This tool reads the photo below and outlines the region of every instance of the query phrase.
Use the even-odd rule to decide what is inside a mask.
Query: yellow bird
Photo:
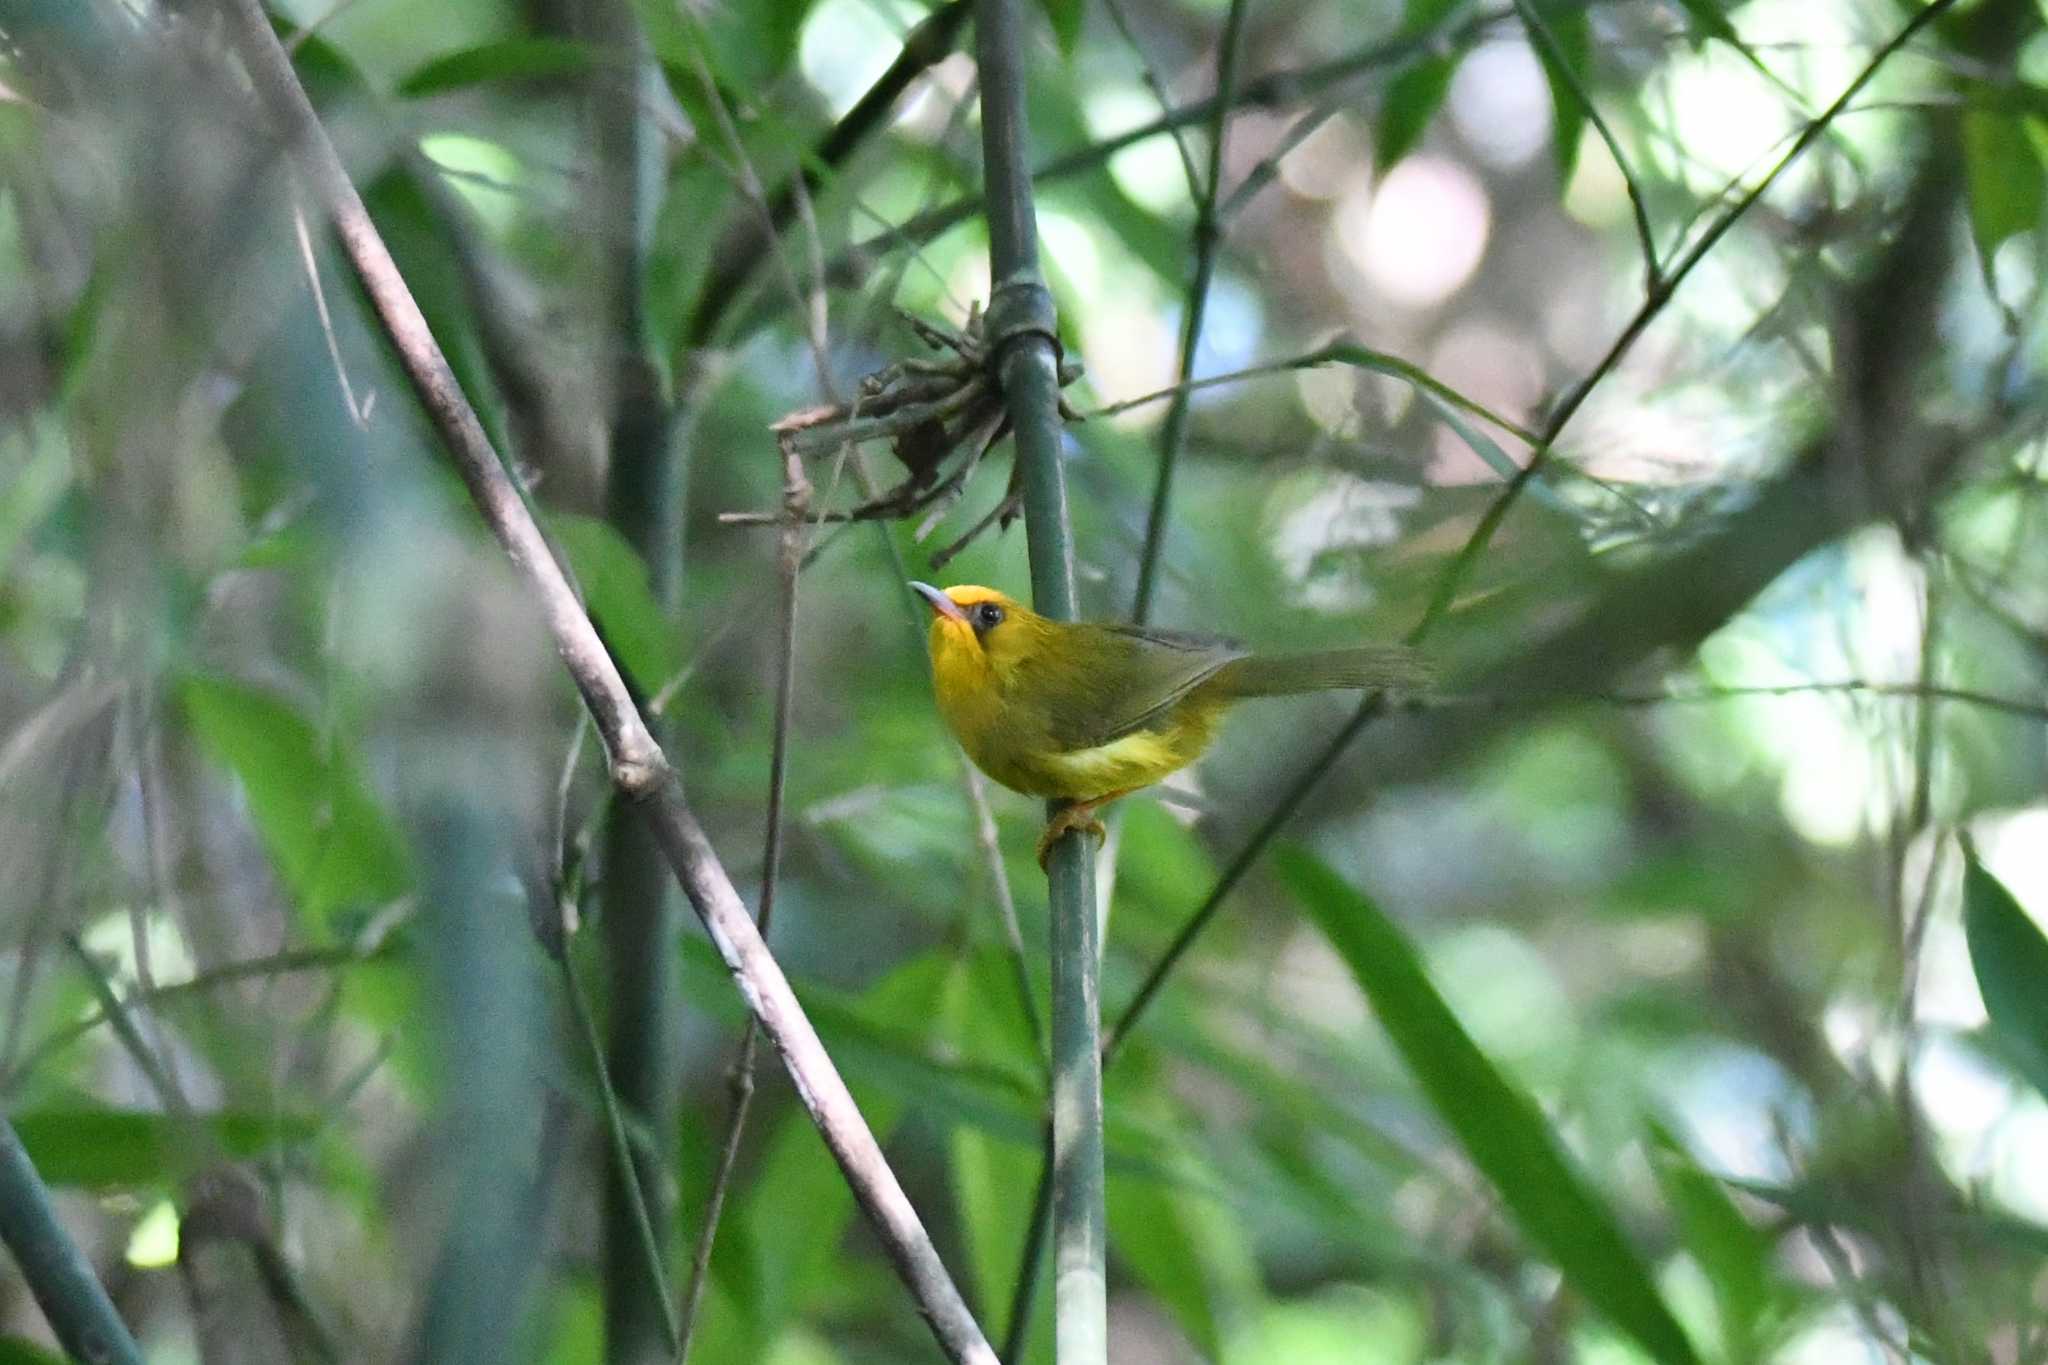
[[[1427,681],[1428,671],[1415,651],[1399,646],[1371,646],[1297,653],[1255,654],[1224,637],[1102,623],[1052,621],[988,586],[962,585],[946,589],[910,583],[932,608],[929,647],[940,714],[974,763],[993,780],[1020,793],[1072,802],[1053,817],[1038,845],[1041,865],[1053,841],[1071,829],[1103,834],[1095,810],[1192,762],[1207,748],[1227,707],[1244,698],[1348,689],[1413,687]]]

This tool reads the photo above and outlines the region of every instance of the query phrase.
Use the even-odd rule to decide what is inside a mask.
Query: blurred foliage
[[[2048,345],[2048,26],[2033,0],[1949,2],[1893,53],[1910,0],[1322,1],[1249,7],[1216,198],[1225,234],[1193,373],[1266,372],[1194,394],[1152,619],[1292,648],[1426,632],[1443,687],[1367,719],[1289,821],[1281,860],[1251,859],[1107,1073],[1114,1353],[1122,1361],[2048,1362],[2048,795]],[[248,1325],[239,1358],[385,1359],[500,1338],[495,1359],[604,1359],[601,1082],[546,958],[562,909],[596,914],[605,776],[543,629],[450,475],[343,261],[264,130],[206,4],[0,0],[0,1100],[153,1360],[225,1359],[218,1322]],[[301,72],[443,345],[638,690],[661,707],[688,796],[738,885],[756,891],[774,719],[776,534],[719,517],[780,507],[783,466],[766,426],[922,349],[892,308],[958,326],[989,289],[968,30],[915,0],[457,0],[431,5],[274,5]],[[940,571],[930,561],[1002,498],[1009,456],[999,447],[940,524],[806,527],[776,948],[988,1333],[1008,1332],[1039,1172],[1045,1070],[997,906],[1008,883],[1032,992],[1046,990],[1036,804],[995,791],[992,857],[925,683],[922,617],[901,575],[1023,588],[1022,530],[986,531]],[[1041,235],[1084,410],[1127,403],[1172,383],[1226,6],[1203,0],[1047,0],[1030,15]],[[741,1150],[692,1355],[701,1362],[850,1365],[936,1354],[772,1061]],[[1249,707],[1188,778],[1125,803],[1115,830],[1103,1005],[1117,1018],[1197,906],[1355,713],[1330,697]],[[742,1003],[694,931],[676,964],[687,1016],[678,1131],[631,1128],[677,1195],[657,1236],[688,1259],[722,1142]],[[1068,470],[1084,600],[1103,618],[1128,611],[1157,467],[1162,402],[1074,425]],[[660,454],[681,462],[680,601],[602,510],[612,427],[636,356],[658,376]],[[813,459],[814,508],[845,509],[902,476],[883,449]],[[49,1359],[45,1325],[17,1279],[0,1276],[0,1361]],[[598,107],[623,78],[645,163],[622,169]],[[183,1260],[130,1249],[169,1200]],[[568,961],[610,1010],[602,953],[575,936]],[[251,1246],[238,1296],[199,1257]],[[1021,1360],[1051,1360],[1043,1283]],[[1874,64],[1858,93],[1788,162],[1795,140]],[[1493,526],[1487,510],[1533,458],[1545,463]],[[634,172],[644,232],[608,191]]]

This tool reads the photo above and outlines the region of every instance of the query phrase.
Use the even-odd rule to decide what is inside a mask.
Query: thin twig
[[[1180,385],[1172,398],[1161,433],[1157,471],[1146,524],[1131,615],[1133,624],[1144,625],[1150,615],[1171,501],[1173,479],[1184,442],[1191,401],[1188,385],[1192,380],[1222,233],[1216,205],[1220,191],[1228,117],[1236,92],[1239,53],[1248,0],[1231,0],[1225,19],[1217,57],[1217,91],[1209,131],[1207,171],[1200,184],[1193,233],[1195,253],[1193,273],[1185,303],[1178,369]]]
[[[1351,741],[1386,709],[1386,693],[1369,693],[1348,720],[1282,796],[1235,855],[1195,911],[1191,913],[1104,1036],[1104,1066],[1109,1065],[1170,974],[1221,909],[1228,895],[1263,855],[1266,848],[1338,762]]]
[[[1748,697],[1781,697],[1818,694],[1860,694],[1918,700],[1938,700],[1979,706],[2028,719],[2048,721],[2048,705],[1964,688],[1918,683],[1895,683],[1853,679],[1793,684],[1721,687],[1657,692],[1608,692],[1589,694],[1588,700],[1619,706],[1643,706],[1715,702]]]
[[[798,454],[784,446],[785,504],[788,515],[779,540],[779,585],[776,678],[761,892],[756,922],[764,941],[770,933],[777,889],[785,822],[788,752],[793,704],[799,581],[803,554],[803,518],[809,491]],[[731,1109],[683,1294],[682,1328],[676,1354],[679,1365],[687,1361],[716,1239],[756,1088],[754,1077],[758,1039],[757,1021],[749,1016],[731,1073]]]
[[[753,272],[775,248],[774,243],[801,205],[802,198],[822,183],[822,174],[841,165],[870,136],[885,125],[898,99],[916,79],[948,55],[970,8],[969,0],[950,0],[928,14],[906,37],[896,59],[811,151],[799,173],[761,204],[755,222],[736,227],[713,255],[716,261],[687,316],[682,343],[693,349],[708,344]]]
[[[182,981],[159,985],[150,991],[130,993],[130,1002],[153,1006],[189,994],[201,994],[238,980],[340,967],[370,961],[389,950],[388,939],[367,948],[353,946],[289,950],[273,955],[223,964]],[[109,1017],[104,1010],[96,1010],[46,1035],[25,1051],[20,1061],[0,1079],[0,1096],[7,1093],[51,1055],[107,1022]]]
[[[1278,176],[1281,165],[1291,153],[1331,119],[1349,107],[1350,101],[1341,98],[1326,101],[1300,116],[1285,130],[1269,152],[1254,165],[1217,210],[1219,220],[1226,224],[1232,221]]]
[[[680,1355],[683,1338],[664,1270],[665,1260],[648,1208],[633,1150],[598,1030],[573,960],[568,933],[555,955],[570,1007],[589,1055],[603,1113],[613,1166],[633,1220],[670,1351]]]
[[[83,972],[102,1014],[131,1058],[144,1074],[165,1109],[183,1121],[191,1118],[190,1106],[176,1080],[143,1036],[118,995],[106,970],[83,945],[76,933],[66,930],[60,936]]]
[[[371,303],[429,417],[434,423],[485,521],[524,579],[605,744],[613,782],[648,818],[664,853],[738,986],[786,1063],[800,1096],[938,1341],[953,1360],[993,1365],[995,1358],[840,1076],[759,935],[710,843],[683,798],[671,768],[535,523],[507,467],[496,454],[332,147],[258,0],[223,0],[256,91],[285,134],[295,160],[316,187]]]
[[[1543,437],[1527,462],[1489,507],[1446,571],[1409,641],[1418,642],[1441,619],[1514,502],[1550,459],[1559,436],[1597,386],[1609,376],[1695,268],[1736,223],[1740,221],[1780,177],[1825,131],[1896,51],[1953,4],[1956,0],[1932,0],[1882,46],[1828,108],[1808,125],[1769,172],[1706,229],[1669,272],[1658,282],[1603,356],[1560,403],[1544,426]]]
[[[1015,899],[1003,859],[993,815],[979,771],[957,746],[952,747],[974,823],[974,832],[996,901],[1019,998],[1019,1007],[1038,1053],[1044,1055],[1046,1033],[1033,990]],[[911,609],[905,618],[910,624],[910,645],[922,664],[926,655],[923,621],[930,614],[921,599],[913,599],[906,591],[905,600]],[[876,535],[890,561],[893,580],[904,583],[911,577],[900,549],[886,524],[877,524]],[[873,479],[860,452],[854,451],[851,464],[852,473],[865,498],[873,495]]]
[[[1554,32],[1529,0],[1511,0],[1527,29],[1578,102],[1604,144],[1623,178],[1644,263],[1646,290],[1654,290],[1660,281],[1660,270],[1654,238],[1641,186],[1620,145],[1580,74],[1575,70]]]
[[[978,844],[987,867],[1012,966],[1021,1011],[1032,1038],[1035,1053],[1043,1056],[1046,1039],[1030,975],[1013,893],[1003,863],[997,828],[982,774],[962,754],[959,765]]]
[[[1468,43],[1516,16],[1510,5],[1463,17],[1454,14],[1442,25],[1377,41],[1327,61],[1267,73],[1240,85],[1232,108],[1272,107],[1341,87],[1372,72],[1398,66],[1450,45]],[[1050,183],[1094,171],[1125,149],[1188,126],[1213,119],[1221,100],[1213,96],[1177,107],[1155,119],[1046,162],[1032,174],[1033,183]],[[928,243],[952,227],[973,217],[982,205],[976,198],[965,197],[927,210],[878,232],[834,259],[830,268],[834,279],[858,276],[856,264],[890,248]]]
[[[1115,415],[1190,392],[1337,363],[1356,365],[1359,355],[1373,359],[1375,369],[1392,374],[1484,420],[1533,447],[1542,439],[1534,432],[1426,373],[1421,367],[1390,354],[1340,342],[1298,355],[1196,380],[1188,380],[1089,410],[1085,415],[1091,420]]]
[[[1171,108],[1169,93],[1163,80],[1138,39],[1122,0],[1104,0],[1104,5],[1120,35],[1138,63],[1140,77],[1163,113]],[[1203,181],[1182,128],[1176,127],[1169,132],[1181,165],[1191,196],[1199,196],[1202,192]],[[1004,1354],[1014,1355],[1013,1349]]]
[[[1020,1363],[1025,1360],[1044,1257],[1045,1237],[1049,1231],[1054,1157],[1051,1122],[1048,1118],[1041,1135],[1042,1156],[1009,1308],[1002,1353],[1006,1361]]]
[[[1339,341],[1300,355],[1180,384],[1101,407],[1086,414],[1089,418],[1110,416],[1186,392],[1332,364],[1341,364],[1397,378],[1446,405],[1471,413],[1533,448],[1543,441],[1538,434],[1439,380],[1412,362],[1346,341]],[[1566,462],[1561,466],[1571,477],[1593,485],[1621,504],[1648,526],[1659,525],[1657,516],[1619,485]]]
[[[354,392],[333,326],[324,288],[321,281],[302,207],[294,202],[292,210],[295,235],[319,322],[347,411],[352,422],[360,429],[368,429],[368,413],[366,405],[359,402]]]
[[[1429,604],[1407,641],[1420,643],[1444,615],[1465,578],[1518,495],[1545,466],[1563,429],[1593,390],[1613,369],[1698,263],[1785,170],[1817,137],[1895,51],[1955,0],[1933,0],[1879,50],[1830,107],[1812,123],[1765,178],[1709,228],[1650,295],[1601,360],[1552,415],[1531,457],[1488,509],[1441,578]],[[1357,735],[1384,710],[1383,694],[1371,694],[1291,787],[1230,864],[1214,888],[1188,920],[1108,1033],[1107,1046],[1113,1051],[1121,1043],[1174,965],[1214,916],[1226,896]]]

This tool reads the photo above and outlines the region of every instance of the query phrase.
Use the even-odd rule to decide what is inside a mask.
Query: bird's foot
[[[1093,834],[1098,841],[1106,840],[1106,828],[1094,813],[1097,802],[1082,802],[1063,807],[1051,817],[1038,843],[1037,859],[1042,871],[1046,870],[1050,851],[1056,841],[1069,832],[1076,831]]]

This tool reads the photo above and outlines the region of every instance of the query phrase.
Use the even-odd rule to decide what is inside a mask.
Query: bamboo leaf
[[[1676,1139],[1659,1125],[1652,1125],[1652,1167],[1666,1201],[1676,1216],[1680,1237],[1713,1286],[1725,1352],[1734,1361],[1756,1360],[1762,1354],[1764,1328],[1782,1296],[1771,1272],[1772,1241],[1743,1215],[1721,1182],[1693,1163]]]
[[[1591,88],[1587,76],[1592,46],[1591,17],[1586,9],[1573,9],[1544,18],[1544,24],[1570,72],[1563,69],[1547,44],[1539,42],[1533,44],[1549,85],[1553,109],[1553,147],[1561,187],[1569,186],[1574,172],[1580,143],[1587,120],[1587,110],[1573,79],[1575,73],[1578,85]]]
[[[1071,58],[1077,49],[1082,32],[1085,16],[1085,0],[1039,0],[1052,29],[1061,56]]]
[[[1999,246],[2010,237],[2032,229],[2039,221],[2044,199],[2044,177],[2041,158],[2028,126],[2036,121],[2001,112],[1971,111],[1963,116],[1962,139],[1973,236],[1987,284],[1991,284],[1992,261]]]
[[[403,98],[421,98],[490,83],[535,80],[581,74],[595,66],[597,54],[585,43],[560,38],[526,37],[492,42],[450,53],[425,63],[400,80],[395,90]]]
[[[50,1184],[102,1189],[155,1183],[182,1173],[181,1161],[196,1134],[192,1125],[229,1157],[250,1157],[276,1144],[303,1140],[316,1126],[309,1118],[285,1118],[268,1114],[225,1112],[184,1120],[161,1112],[90,1108],[45,1108],[11,1114],[13,1126],[44,1180]]]
[[[1107,1202],[1113,1249],[1136,1278],[1168,1312],[1204,1359],[1221,1358],[1221,1339],[1206,1268],[1183,1204],[1185,1196],[1168,1184],[1119,1174],[1108,1182]]]
[[[548,531],[566,555],[587,606],[607,642],[643,695],[652,695],[680,670],[683,661],[677,632],[655,597],[645,562],[614,527],[596,518],[558,513],[545,519]]]
[[[2022,1075],[2048,1096],[2048,938],[2002,883],[1981,865],[1973,850],[1967,850],[1963,890],[1965,931],[1972,963],[1990,1023],[1990,1031]]]
[[[240,781],[253,821],[281,877],[306,914],[320,920],[343,906],[387,902],[407,890],[412,881],[402,840],[349,753],[332,740],[325,740],[299,711],[277,695],[227,678],[193,675],[177,686],[177,698],[202,749]]]
[[[1443,102],[1461,55],[1428,58],[1410,67],[1389,86],[1381,106],[1374,139],[1374,169],[1382,174],[1406,156],[1416,145]]]
[[[1726,16],[1717,0],[1678,0],[1691,17],[1701,34],[1708,38],[1718,40],[1733,48],[1746,62],[1775,86],[1785,88],[1777,76],[1765,65],[1757,54],[1740,36]]]
[[[1533,1101],[1512,1085],[1470,1038],[1430,981],[1412,944],[1392,921],[1312,855],[1291,849],[1279,858],[1282,877],[1357,978],[1387,1033],[1433,1108],[1504,1202],[1525,1234],[1547,1253],[1577,1292],[1660,1361],[1692,1365],[1698,1358],[1612,1214],[1579,1173]]]

